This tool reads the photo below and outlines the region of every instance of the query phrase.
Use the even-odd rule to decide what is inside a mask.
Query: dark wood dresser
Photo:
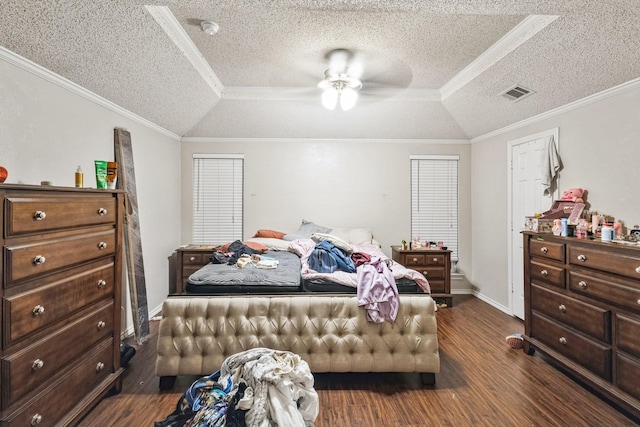
[[[423,248],[403,250],[398,245],[392,246],[392,259],[406,267],[418,271],[426,277],[429,283],[432,297],[438,300],[443,300],[448,306],[452,306],[453,302],[453,298],[451,292],[451,273],[450,250],[430,249]]]
[[[121,264],[123,193],[118,191],[15,185],[0,185],[2,201],[2,266],[1,309],[0,420],[2,426],[46,426],[75,424],[110,390],[119,391],[121,386],[120,348],[121,318]]]
[[[601,395],[635,416],[640,418],[640,247],[608,242],[604,242],[524,232],[525,336],[524,350],[531,355],[535,349],[548,356],[563,369]]]

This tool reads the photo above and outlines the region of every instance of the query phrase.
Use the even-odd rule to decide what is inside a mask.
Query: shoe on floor
[[[512,348],[517,349],[519,349],[523,347],[523,339],[520,334],[515,334],[506,337],[506,341],[508,345]]]

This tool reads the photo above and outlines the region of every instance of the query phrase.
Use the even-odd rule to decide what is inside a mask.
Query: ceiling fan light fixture
[[[358,97],[358,93],[353,88],[347,87],[340,92],[340,105],[342,110],[345,111],[352,109],[355,105],[357,101]]]
[[[207,35],[212,36],[216,34],[219,30],[219,25],[213,21],[211,20],[204,20],[200,23],[202,31],[206,33]]]
[[[334,110],[338,104],[338,100],[339,96],[338,92],[332,89],[333,88],[329,88],[323,91],[322,96],[322,104],[326,109],[330,110]]]
[[[350,76],[345,73],[336,73],[331,69],[325,70],[325,78],[318,83],[318,87],[324,91],[322,95],[322,103],[325,108],[331,110],[335,109],[336,105],[339,103],[342,110],[345,111],[354,107],[357,101],[358,97],[357,91],[362,87],[362,83],[358,78]]]

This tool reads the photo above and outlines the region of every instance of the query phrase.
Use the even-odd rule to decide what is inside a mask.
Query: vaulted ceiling
[[[469,139],[476,137],[640,77],[640,0],[437,0],[433,1],[317,0],[181,0],[159,1],[113,0],[89,1],[47,0],[3,0],[0,16],[0,45],[9,50],[178,135],[194,137],[293,138]],[[317,85],[328,66],[326,53],[337,48],[349,49],[361,71],[363,85],[356,108],[346,111],[323,109]],[[499,95],[515,84],[536,92],[516,102]],[[221,29],[211,37],[199,27],[202,20],[214,20]]]

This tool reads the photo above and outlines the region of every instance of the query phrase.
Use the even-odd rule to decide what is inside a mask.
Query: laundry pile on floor
[[[306,362],[295,353],[264,348],[256,348],[232,355],[224,361],[219,371],[201,378],[194,382],[178,401],[176,408],[166,419],[154,423],[154,427],[270,427],[274,426],[289,427],[312,427],[319,412],[318,396],[314,388],[314,379]]]

